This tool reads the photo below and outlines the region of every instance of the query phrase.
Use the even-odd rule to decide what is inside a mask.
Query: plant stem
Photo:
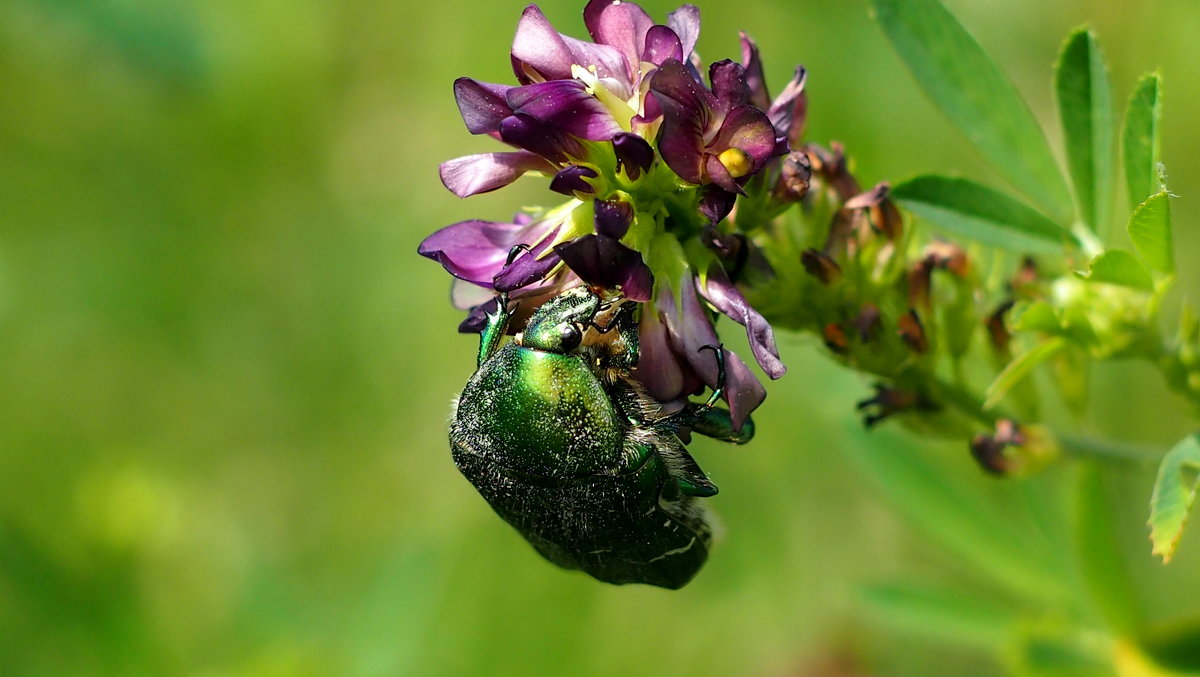
[[[1164,454],[1161,450],[1147,445],[1133,444],[1087,436],[1059,434],[1055,436],[1064,451],[1072,456],[1104,460],[1148,464],[1156,461]]]

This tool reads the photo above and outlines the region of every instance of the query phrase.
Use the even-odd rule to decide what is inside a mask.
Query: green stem
[[[1132,444],[1088,436],[1081,436],[1061,434],[1055,436],[1063,451],[1075,457],[1146,464],[1155,462],[1164,455],[1162,451],[1148,445]]]

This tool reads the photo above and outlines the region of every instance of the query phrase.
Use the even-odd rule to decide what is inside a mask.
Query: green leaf
[[[936,640],[946,641],[986,649],[1000,649],[1012,639],[1019,621],[1011,611],[995,604],[985,602],[986,596],[955,591],[930,586],[907,584],[878,584],[864,587],[861,592],[864,603],[878,619],[898,629],[920,634]]]
[[[1162,556],[1164,563],[1168,563],[1174,554],[1188,517],[1188,513],[1200,490],[1200,434],[1194,434],[1185,438],[1167,453],[1160,465],[1151,500],[1151,515],[1148,523],[1151,529],[1152,554]]]
[[[921,175],[894,187],[890,195],[906,208],[944,229],[995,246],[1020,251],[1035,249],[1060,253],[1065,244],[1075,243],[1074,237],[1066,230],[1033,208],[1007,195],[967,179],[934,175]]]
[[[1153,291],[1153,281],[1150,273],[1131,253],[1120,250],[1111,250],[1101,253],[1090,262],[1088,272],[1078,275],[1093,282],[1112,284],[1135,288],[1149,291]]]
[[[1128,232],[1139,253],[1151,269],[1169,274],[1174,271],[1169,194],[1164,189],[1144,201],[1135,209],[1128,224]]]
[[[1013,359],[995,379],[985,392],[985,401],[982,407],[986,410],[990,410],[998,404],[1014,385],[1021,381],[1034,367],[1048,359],[1067,346],[1067,342],[1064,338],[1056,336],[1040,343],[1033,348]]]
[[[1200,618],[1194,617],[1157,624],[1143,629],[1138,638],[1139,647],[1158,665],[1173,671],[1179,675],[1200,675]]]
[[[1013,328],[1018,331],[1040,331],[1053,334],[1058,334],[1062,332],[1062,322],[1055,310],[1048,302],[1039,300],[1031,302],[1026,305],[1019,305],[1014,312],[1014,321]]]
[[[924,91],[991,164],[1020,191],[1056,218],[1065,221],[1070,202],[1066,187],[1043,133],[1028,106],[1011,83],[964,28],[938,0],[872,0],[875,13],[883,30]]]
[[[1141,612],[1137,604],[1138,595],[1127,566],[1121,554],[1114,527],[1117,512],[1103,481],[1102,469],[1098,463],[1086,463],[1080,465],[1076,493],[1074,520],[1075,547],[1084,585],[1092,602],[1107,625],[1123,634],[1131,633],[1140,626]]]
[[[983,500],[978,490],[964,481],[948,477],[944,457],[936,465],[923,458],[921,447],[893,437],[885,443],[859,444],[849,445],[849,449],[861,462],[862,467],[892,504],[918,528],[968,562],[976,572],[986,575],[1019,593],[1045,599],[1061,599],[1065,592],[1060,576],[1061,572],[1044,542],[1026,525],[1005,511],[1012,501],[1000,504]],[[984,480],[977,472],[969,476],[974,482]]]
[[[1055,71],[1055,85],[1069,168],[1080,216],[1096,233],[1107,223],[1112,202],[1114,162],[1113,141],[1114,128],[1110,86],[1106,67],[1094,35],[1086,28],[1072,33],[1064,43]]]
[[[1122,134],[1124,167],[1130,209],[1135,210],[1140,203],[1156,191],[1157,184],[1157,166],[1160,156],[1161,76],[1155,72],[1142,77],[1137,84],[1127,106]]]

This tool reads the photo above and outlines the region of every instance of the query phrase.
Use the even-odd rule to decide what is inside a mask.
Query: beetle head
[[[520,341],[522,346],[538,350],[564,354],[569,353],[579,346],[586,331],[593,321],[601,306],[601,299],[587,287],[582,286],[570,290],[546,302],[531,315]]]

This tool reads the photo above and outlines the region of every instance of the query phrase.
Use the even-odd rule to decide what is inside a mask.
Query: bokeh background
[[[699,440],[694,452],[723,490],[712,502],[728,532],[698,580],[680,592],[606,586],[548,565],[493,514],[451,464],[445,431],[451,399],[472,372],[477,338],[457,334],[444,271],[414,253],[422,236],[466,217],[503,219],[522,205],[552,199],[541,181],[461,202],[441,187],[435,169],[441,160],[494,147],[464,131],[450,91],[455,76],[510,82],[507,51],[522,3],[274,0],[8,0],[0,5],[0,675],[824,675],[989,675],[1002,671],[990,655],[961,646],[947,647],[873,618],[861,603],[860,586],[880,580],[933,580],[962,590],[964,598],[1004,598],[955,552],[913,525],[864,466],[877,453],[918,458],[946,469],[966,502],[983,502],[1006,520],[1054,478],[1001,484],[976,470],[962,442],[939,443],[892,428],[865,433],[851,406],[871,384],[831,364],[811,337],[780,336],[788,372],[759,412],[759,439],[742,449]],[[865,0],[703,2],[702,56],[736,58],[738,27],[759,40],[776,91],[798,62],[810,68],[811,139],[845,141],[864,184],[931,171],[956,172],[999,184],[925,99],[872,22]],[[1096,26],[1111,66],[1118,110],[1139,74],[1160,67],[1165,77],[1165,151],[1178,229],[1183,296],[1200,288],[1200,205],[1199,4],[1189,0],[947,0],[949,6],[1012,77],[1057,140],[1049,73],[1062,37],[1083,21]],[[1145,604],[1157,619],[1183,618],[1200,598],[1200,534],[1187,534],[1177,561],[1165,570],[1151,559],[1143,525],[1153,469],[1132,467],[1110,473],[1109,487],[1126,507],[1116,525]],[[1188,414],[1144,364],[1100,368],[1084,431],[1166,447],[1189,430]],[[542,8],[561,31],[583,37],[580,2],[552,2]],[[643,5],[660,20],[674,4],[653,0]],[[1054,604],[1033,613],[1055,618]]]

